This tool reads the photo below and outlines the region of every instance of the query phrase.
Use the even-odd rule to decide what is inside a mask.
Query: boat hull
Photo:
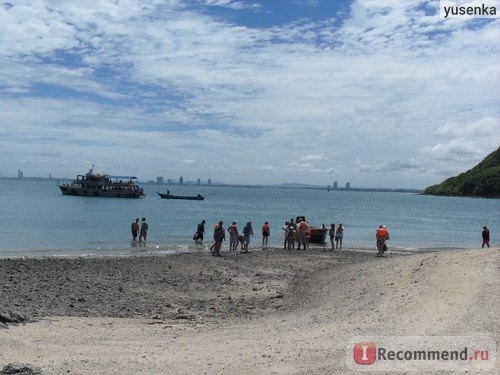
[[[63,195],[81,196],[96,197],[105,197],[128,198],[140,198],[141,194],[137,192],[129,190],[122,191],[118,190],[114,191],[115,190],[91,189],[87,188],[87,189],[76,187],[59,186],[60,189]]]
[[[326,236],[327,232],[327,228],[323,228],[311,227],[311,233],[310,237],[309,242],[313,243],[317,243],[321,244],[325,243]]]

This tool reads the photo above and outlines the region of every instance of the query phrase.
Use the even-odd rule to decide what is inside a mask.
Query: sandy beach
[[[26,363],[40,368],[44,374],[326,374],[352,373],[346,366],[346,344],[355,336],[386,335],[409,336],[445,336],[486,334],[495,338],[498,347],[498,275],[499,249],[450,250],[392,254],[384,258],[376,258],[374,252],[332,251],[317,248],[307,251],[285,251],[281,249],[257,249],[248,254],[224,252],[224,257],[216,258],[207,253],[113,258],[86,258],[0,259],[0,310],[18,311],[33,321],[23,324],[8,324],[8,328],[0,329],[0,368],[9,363]]]

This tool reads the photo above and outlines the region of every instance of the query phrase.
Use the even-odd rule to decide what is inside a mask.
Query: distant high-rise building
[[[156,183],[159,184],[163,184],[164,182],[164,178],[162,176],[158,176],[156,180]]]
[[[335,181],[333,183],[333,189],[336,189],[334,190],[338,189],[338,183],[339,182]]]
[[[19,169],[18,170],[18,179],[22,179],[23,177],[23,171]]]
[[[208,179],[208,185],[211,185],[211,179]]]
[[[183,183],[183,179],[182,175],[179,179],[179,185],[182,185]]]
[[[169,184],[169,185],[173,183],[171,182],[173,182],[171,178],[170,178],[168,179],[167,180],[167,184]]]
[[[346,188],[347,190],[350,189],[351,185],[350,187],[350,182],[347,182],[346,184]]]
[[[197,180],[197,184],[200,185],[201,184],[201,180],[199,177]]]

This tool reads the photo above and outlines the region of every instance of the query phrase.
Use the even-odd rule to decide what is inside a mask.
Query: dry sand
[[[355,336],[388,335],[407,336],[488,334],[498,342],[498,321],[497,317],[499,248],[415,253],[408,255],[392,254],[385,258],[376,258],[373,253],[314,250],[290,253],[277,249],[255,251],[249,254],[226,254],[222,259],[205,254],[184,254],[172,256],[99,259],[32,259],[0,260],[0,308],[16,310],[37,318],[37,321],[0,330],[0,370],[6,363],[21,362],[41,367],[44,374],[333,374],[351,373],[346,367],[346,344]]]

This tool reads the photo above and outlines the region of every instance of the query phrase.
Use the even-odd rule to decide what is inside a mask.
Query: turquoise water
[[[374,231],[380,223],[387,226],[391,236],[389,244],[392,249],[443,248],[475,248],[480,246],[482,225],[487,225],[490,229],[493,247],[498,245],[496,234],[500,229],[500,200],[467,198],[435,197],[404,193],[341,191],[260,187],[180,186],[168,186],[172,194],[187,195],[201,194],[207,196],[204,201],[163,200],[158,197],[156,191],[166,192],[166,185],[142,184],[147,196],[140,199],[130,199],[62,196],[54,181],[32,181],[0,180],[2,224],[0,228],[0,257],[30,255],[111,255],[132,254],[142,251],[154,253],[186,251],[203,248],[210,243],[212,225],[222,219],[226,224],[237,219],[240,232],[247,221],[252,221],[255,233],[251,245],[257,245],[261,240],[260,229],[264,221],[269,221],[271,228],[270,245],[281,246],[283,238],[281,227],[287,219],[303,214],[313,226],[341,222],[345,225],[344,248],[374,249]],[[135,217],[147,217],[150,229],[147,246],[139,248],[131,241],[130,224]],[[207,220],[205,245],[195,245],[191,237],[202,218]]]

